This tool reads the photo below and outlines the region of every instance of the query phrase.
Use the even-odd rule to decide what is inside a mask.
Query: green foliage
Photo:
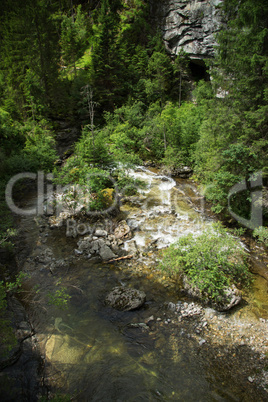
[[[159,99],[160,99],[162,106],[165,101],[166,95],[170,87],[172,74],[172,68],[169,57],[164,53],[155,51],[150,58],[148,64],[148,78],[145,82],[145,90],[147,95],[150,102],[154,102]]]
[[[224,290],[232,284],[240,285],[248,285],[250,282],[250,276],[246,262],[247,254],[237,239],[230,235],[221,225],[216,225],[210,229],[208,229],[198,236],[190,234],[181,238],[173,245],[163,252],[163,259],[160,267],[167,273],[172,276],[174,275],[185,276],[192,287],[198,288],[204,298],[208,298],[215,301],[220,301],[224,294]]]
[[[72,10],[72,16],[67,16],[66,14],[62,16],[61,27],[61,37],[60,42],[62,54],[63,63],[73,69],[76,75],[76,62],[79,58],[83,56],[83,52],[86,50],[87,44],[87,23],[86,16],[81,9],[81,5],[78,5],[75,10],[76,11]]]
[[[7,293],[18,292],[20,291],[22,284],[24,279],[29,277],[29,275],[28,274],[21,271],[15,278],[15,280],[11,282],[6,281],[5,284],[6,291]]]
[[[268,247],[268,228],[263,226],[261,226],[255,229],[254,228],[253,235],[256,239],[257,238],[258,241],[262,243],[266,246]]]
[[[10,294],[14,292],[19,292],[22,285],[23,279],[29,276],[21,271],[15,278],[15,280],[8,282],[0,281],[0,336],[1,334],[0,353],[2,354],[6,354],[16,345],[17,341],[12,328],[10,319],[8,316],[6,309],[7,307],[7,294]]]
[[[68,306],[68,301],[69,301],[71,297],[68,293],[66,287],[61,287],[61,288],[52,293],[50,291],[48,294],[48,299],[49,299],[48,303],[51,305],[53,305],[62,309],[66,309]],[[60,285],[60,281],[56,284],[59,285]]]
[[[8,228],[5,233],[0,233],[0,247],[7,247],[13,245],[10,240],[13,237],[17,234],[17,231],[14,229]]]
[[[83,128],[82,132],[82,136],[80,140],[76,144],[75,148],[75,152],[78,158],[82,159],[84,163],[89,164],[87,165],[97,166],[101,168],[107,168],[111,165],[113,161],[111,156],[108,151],[108,147],[104,140],[106,140],[102,132],[95,132],[94,137],[89,125]]]
[[[51,171],[51,168],[56,159],[55,140],[50,130],[46,126],[46,122],[39,122],[39,125],[33,127],[32,130],[27,133],[25,145],[23,152],[27,159],[32,162],[32,168],[29,170],[36,171],[39,169],[46,171],[46,172]]]

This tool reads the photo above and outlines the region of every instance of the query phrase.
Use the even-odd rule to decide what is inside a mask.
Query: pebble
[[[251,377],[248,377],[248,381],[251,383],[255,382],[253,381],[255,380]]]
[[[146,324],[149,323],[149,322],[154,320],[154,316],[153,315],[151,316],[147,319],[145,321]]]
[[[205,339],[201,339],[199,342],[200,347],[201,346],[206,343],[206,340]]]

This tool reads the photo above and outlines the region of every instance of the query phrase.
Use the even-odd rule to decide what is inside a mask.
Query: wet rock
[[[113,252],[110,248],[110,247],[104,244],[100,249],[99,252],[100,257],[104,260],[107,261],[117,257],[117,255],[113,253]]]
[[[100,237],[104,237],[108,236],[108,232],[104,230],[100,229],[97,229],[95,232],[95,236]]]
[[[151,316],[147,319],[145,321],[146,325],[147,324],[150,322],[154,321],[154,316],[153,315]]]
[[[151,329],[150,328],[147,324],[146,326],[146,323],[132,323],[128,325],[130,326],[128,327],[135,328],[139,328],[147,330]]]
[[[205,339],[201,339],[199,342],[200,347],[201,346],[205,344],[206,342],[206,340]]]
[[[98,251],[100,247],[99,240],[95,240],[91,242],[90,245],[89,249],[88,250],[90,254],[94,254],[94,253],[98,252]]]
[[[183,303],[179,302],[176,306],[176,311],[180,313],[180,317],[184,318],[185,317],[190,317],[200,315],[203,313],[203,308],[199,305],[195,303]]]
[[[114,234],[117,239],[128,238],[132,237],[131,236],[131,232],[130,228],[125,220],[124,220],[122,221],[121,221],[114,231]]]
[[[78,245],[78,249],[81,251],[88,251],[91,246],[92,238],[92,236],[88,236],[84,237],[85,238],[79,240],[77,244]]]
[[[52,261],[54,256],[53,252],[51,248],[46,248],[46,249],[39,253],[40,254],[36,256],[35,260],[40,263],[45,264],[50,264]]]
[[[229,310],[240,303],[242,299],[242,296],[240,291],[233,285],[232,286],[226,289],[224,293],[224,298],[222,301],[218,302],[215,304],[215,308],[219,311],[227,311]]]
[[[122,311],[128,311],[136,309],[140,307],[144,304],[146,297],[145,292],[141,291],[131,288],[119,287],[115,287],[109,294],[106,298],[106,303],[112,307]]]
[[[212,300],[208,298],[204,298],[204,296],[198,288],[191,285],[188,281],[186,277],[184,277],[183,280],[184,291],[188,294],[188,296],[202,300],[203,304],[210,305],[218,311],[227,311],[240,303],[242,299],[241,292],[233,285],[230,287],[225,289],[222,298],[217,300],[217,299]]]
[[[184,166],[180,167],[168,168],[166,167],[161,169],[161,173],[168,176],[174,176],[182,178],[189,178],[193,173],[193,169],[187,166]]]

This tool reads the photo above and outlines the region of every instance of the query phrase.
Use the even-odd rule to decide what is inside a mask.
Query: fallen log
[[[133,258],[133,255],[126,255],[128,256],[124,256],[117,258],[109,260],[108,263],[110,263],[115,262],[120,260],[129,259]]]

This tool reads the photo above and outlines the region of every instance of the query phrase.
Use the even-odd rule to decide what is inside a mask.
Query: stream
[[[209,319],[218,325],[218,320],[232,319],[232,323],[244,317],[251,317],[250,325],[262,325],[267,329],[268,322],[267,281],[260,277],[256,278],[254,296],[231,314],[217,314],[209,309],[203,309],[202,314],[198,312],[198,304],[193,305],[197,312],[184,318],[179,316],[176,306],[180,303],[187,307],[192,303],[177,287],[174,283],[157,270],[155,251],[168,246],[180,236],[190,233],[200,233],[214,221],[204,211],[203,200],[189,180],[175,180],[143,168],[130,172],[131,176],[146,181],[147,188],[139,190],[139,196],[128,197],[121,207],[121,213],[132,231],[134,237],[124,242],[123,248],[130,253],[134,240],[140,256],[136,259],[109,263],[87,259],[84,255],[75,255],[78,239],[66,236],[64,229],[49,229],[45,217],[40,220],[32,216],[22,216],[20,220],[21,250],[18,260],[19,266],[30,275],[25,282],[22,298],[35,331],[44,365],[44,385],[50,397],[57,394],[69,395],[76,401],[263,401],[268,394],[248,379],[251,370],[235,359],[230,367],[229,355],[243,356],[247,359],[255,358],[254,352],[247,345],[235,352],[219,341],[221,328],[215,328],[215,342],[210,342],[207,328]],[[140,309],[126,312],[118,311],[106,305],[104,301],[106,296],[116,285],[135,288],[146,292],[146,302]],[[70,297],[67,303],[68,307],[64,310],[48,301],[63,288]],[[27,203],[28,208],[35,204],[35,198],[31,197]]]

